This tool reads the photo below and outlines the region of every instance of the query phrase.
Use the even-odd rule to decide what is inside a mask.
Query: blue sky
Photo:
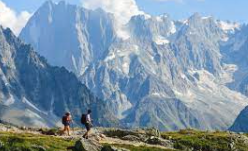
[[[248,22],[248,0],[184,0],[183,2],[167,1],[167,2],[151,0],[137,0],[140,9],[144,10],[147,12],[154,14],[168,13],[172,17],[177,19],[181,19],[186,18],[196,12],[198,12],[202,14],[202,15],[209,16],[209,15],[214,16],[219,19],[235,21],[242,22]]]
[[[109,12],[115,14],[117,20],[119,20],[120,24],[126,23],[130,18],[131,16],[144,13],[144,12],[152,15],[169,14],[173,20],[180,20],[185,19],[192,15],[193,13],[197,12],[205,16],[213,16],[217,19],[226,20],[243,23],[248,23],[248,0],[64,0],[72,4],[82,5],[87,8],[94,9],[100,7]],[[17,36],[28,20],[31,16],[46,0],[0,0],[0,25],[11,28]],[[52,0],[55,2],[61,1],[59,0]]]
[[[179,19],[183,19],[188,17],[195,12],[199,12],[204,15],[207,16],[211,15],[216,17],[220,19],[227,20],[242,22],[248,22],[248,0],[136,0],[138,7],[145,12],[151,14],[156,15],[165,13],[169,14],[172,18]],[[18,12],[26,10],[30,12],[34,12],[45,0],[2,0],[8,6]],[[79,0],[66,0],[70,3],[76,4],[80,4]],[[53,0],[58,1],[60,0]]]

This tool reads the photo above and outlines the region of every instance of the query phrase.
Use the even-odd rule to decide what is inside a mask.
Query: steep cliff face
[[[186,128],[213,129],[227,129],[232,123],[238,114],[247,104],[247,97],[239,93],[237,89],[230,89],[228,84],[236,81],[233,77],[236,73],[237,63],[227,61],[231,53],[226,52],[230,47],[226,46],[236,34],[243,29],[238,25],[216,20],[212,17],[203,17],[198,14],[194,14],[188,19],[184,21],[174,21],[167,15],[158,16],[140,15],[132,17],[122,30],[125,30],[126,38],[118,37],[116,24],[112,15],[100,10],[91,11],[62,2],[58,4],[47,2],[35,13],[21,33],[20,37],[37,48],[37,52],[47,58],[50,63],[59,66],[64,66],[69,70],[74,72],[89,89],[96,95],[105,100],[108,105],[110,111],[127,126],[138,127],[152,126],[161,128],[163,130],[173,130]],[[171,124],[172,120],[175,124]]]
[[[248,46],[248,35],[247,37],[248,31],[248,27],[247,25],[243,25],[239,31],[238,31],[230,37],[230,40],[226,43],[222,45],[222,50],[223,54],[225,57],[225,61],[231,64],[235,64],[236,66],[236,70],[234,76],[233,75],[234,80],[230,83],[227,85],[232,89],[238,91],[247,96],[248,96],[248,91],[247,87],[248,83],[248,74],[247,70],[248,64],[247,60]]]
[[[25,40],[28,43],[32,44],[37,51],[43,56],[53,65],[59,66],[63,66],[77,74],[82,74],[86,69],[92,61],[96,61],[102,57],[109,46],[113,40],[114,35],[113,28],[113,23],[112,16],[103,11],[99,9],[95,11],[91,11],[71,5],[68,5],[64,2],[60,2],[59,4],[55,4],[48,0],[34,15],[30,20],[28,25],[24,28],[22,34],[21,32],[20,37],[26,37]]]
[[[102,100],[98,99],[89,91],[85,85],[81,84],[73,73],[68,72],[65,68],[53,67],[48,64],[45,59],[34,52],[30,45],[26,45],[22,41],[15,37],[9,29],[3,30],[5,29],[0,28],[0,75],[1,87],[0,118],[6,121],[21,125],[41,127],[54,126],[61,123],[61,117],[66,111],[70,111],[74,117],[75,122],[79,123],[81,114],[89,108],[93,109],[93,116],[96,120],[96,125],[109,125],[108,121],[103,120],[104,116],[108,116],[111,122],[111,115],[106,109],[105,104]]]
[[[229,130],[236,132],[248,132],[248,125],[247,127],[248,119],[248,107],[247,107],[243,109],[240,113],[237,118],[234,122],[232,126],[231,126]]]

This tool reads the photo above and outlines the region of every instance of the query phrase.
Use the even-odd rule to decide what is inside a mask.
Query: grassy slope
[[[0,141],[4,144],[5,148],[0,148],[0,151],[12,151],[18,149],[18,151],[41,151],[41,147],[42,148],[46,149],[46,151],[67,151],[67,148],[70,147],[74,146],[75,142],[75,140],[66,140],[64,139],[51,136],[38,135],[30,134],[20,134],[12,133],[0,132]],[[143,147],[138,147],[127,145],[123,145],[115,144],[117,145],[112,145],[112,146],[124,148],[129,149],[133,151],[170,151],[168,150],[163,150],[149,147],[141,146]],[[104,144],[102,145],[108,146],[108,144]]]
[[[183,130],[179,132],[166,132],[162,133],[162,137],[173,141],[175,145],[173,146],[179,150],[186,150],[186,148],[194,148],[195,150],[210,151],[229,151],[230,147],[229,146],[232,138],[229,133],[223,132],[205,132],[190,130]],[[12,133],[0,132],[0,141],[4,144],[5,148],[0,149],[0,151],[11,151],[16,149],[14,148],[18,148],[18,151],[43,151],[36,147],[40,146],[48,151],[66,151],[68,147],[72,147],[76,140],[67,140],[60,138],[49,136],[29,134],[22,134]],[[128,145],[117,144],[112,146],[125,148],[129,149],[133,151],[158,151],[163,150],[156,148],[150,148],[145,146],[139,147]],[[246,145],[242,142],[236,141],[235,146],[238,151],[248,151],[248,145]],[[108,145],[107,143],[103,145]]]
[[[174,146],[175,148],[180,150],[184,150],[187,148],[193,148],[197,150],[208,151],[227,151],[231,150],[230,147],[230,143],[231,143],[233,139],[231,135],[229,133],[225,132],[205,132],[193,130],[182,130],[178,132],[166,132],[162,133],[162,137],[166,139],[170,139],[174,142],[175,142]],[[243,143],[242,141],[235,141],[235,148],[239,151],[248,151],[248,145]]]
[[[4,133],[0,132],[0,141],[5,144],[4,145],[5,147],[0,149],[2,151],[11,151],[17,149],[17,148],[22,151],[40,151],[39,146],[43,147],[44,148],[48,151],[66,151],[67,149],[67,147],[73,146],[75,142],[73,141],[63,139],[49,136],[38,135],[30,134],[22,134],[8,133]]]

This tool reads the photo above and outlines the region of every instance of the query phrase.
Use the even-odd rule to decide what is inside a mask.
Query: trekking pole
[[[73,119],[72,121],[72,131],[75,136],[74,128]]]
[[[71,114],[71,118],[72,122],[71,120],[72,126],[72,131],[75,136],[74,127],[74,123],[73,125],[74,121],[73,119],[74,115],[73,117],[72,113],[69,114]]]

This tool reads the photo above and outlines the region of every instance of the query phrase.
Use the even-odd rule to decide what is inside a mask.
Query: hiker
[[[70,136],[70,125],[72,121],[71,116],[72,115],[68,112],[63,116],[62,121],[63,126],[64,124],[63,134],[67,131],[68,136]]]
[[[83,114],[81,119],[81,123],[84,125],[85,125],[87,131],[86,132],[83,136],[83,138],[84,138],[88,139],[89,135],[92,125],[92,120],[90,116],[91,112],[91,110],[89,110],[88,109],[87,114]]]

